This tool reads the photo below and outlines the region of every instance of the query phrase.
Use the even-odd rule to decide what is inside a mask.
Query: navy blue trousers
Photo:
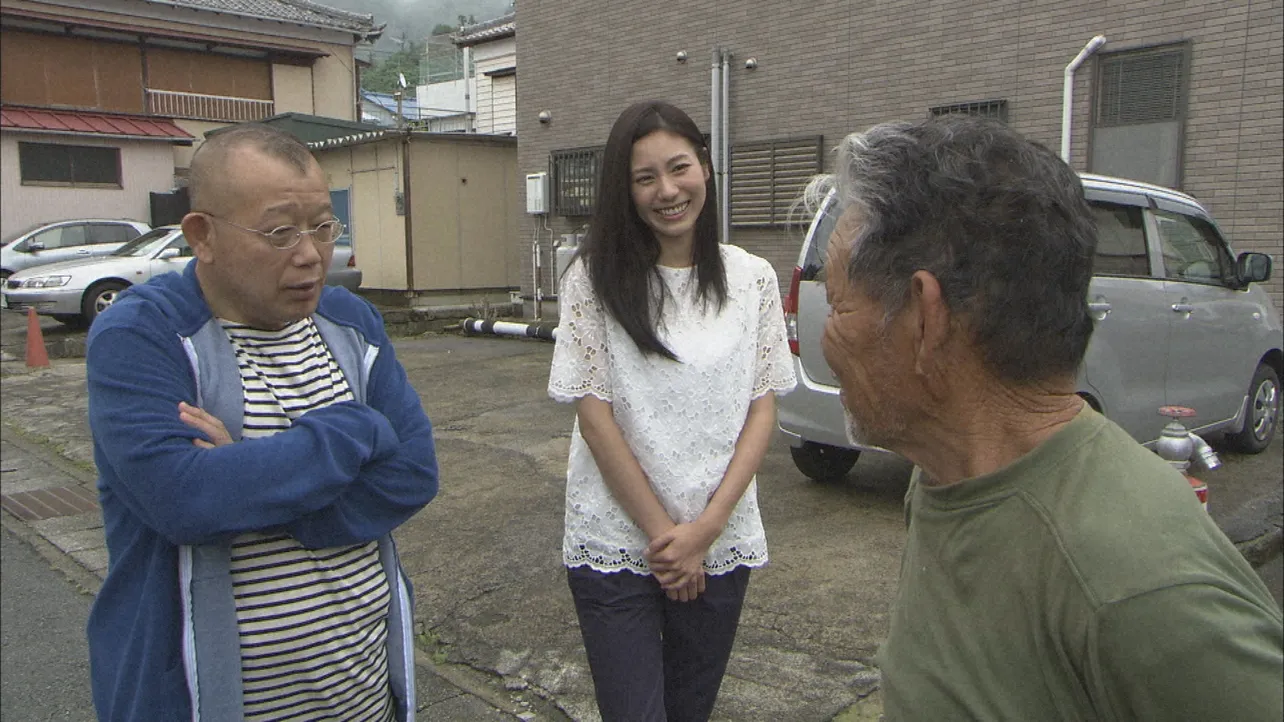
[[[693,602],[670,601],[655,578],[626,571],[605,574],[584,566],[566,570],[595,686],[598,707],[604,722],[706,722],[710,717],[735,638],[750,573],[749,567],[739,567],[731,572],[706,578],[706,591]]]

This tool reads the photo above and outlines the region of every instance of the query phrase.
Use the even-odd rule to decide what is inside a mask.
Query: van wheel
[[[792,458],[799,471],[812,480],[819,482],[828,482],[840,480],[850,471],[860,456],[860,451],[811,442],[805,442],[801,447],[790,447]]]
[[[82,301],[82,314],[87,324],[91,324],[97,316],[113,304],[120,292],[127,288],[127,284],[115,281],[104,281],[93,286],[85,294]]]
[[[1275,370],[1269,364],[1263,363],[1258,366],[1248,390],[1248,407],[1244,427],[1241,431],[1235,434],[1228,434],[1226,438],[1229,444],[1237,450],[1247,453],[1260,453],[1270,445],[1279,422],[1280,402],[1280,380]]]

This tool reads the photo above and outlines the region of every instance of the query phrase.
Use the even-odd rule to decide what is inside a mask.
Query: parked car
[[[51,264],[14,274],[4,282],[3,296],[10,309],[24,311],[29,307],[69,325],[87,325],[112,303],[120,292],[131,285],[144,282],[156,275],[171,271],[181,271],[193,254],[179,226],[164,226],[152,230],[119,248],[109,256]],[[342,285],[354,291],[361,283],[361,272],[355,265],[350,244],[339,239],[325,283],[329,285]]]
[[[104,257],[69,261],[41,266],[14,274],[5,281],[3,294],[10,310],[36,309],[37,313],[51,316],[64,323],[75,325],[91,323],[96,316],[112,304],[119,293],[131,285],[144,282],[157,274],[181,270],[193,254],[179,226],[164,226],[152,230],[123,245],[110,255]]]
[[[1284,374],[1280,317],[1266,292],[1255,284],[1270,279],[1271,258],[1262,253],[1243,253],[1236,260],[1209,212],[1190,195],[1148,184],[1083,173],[1084,192],[1096,218],[1099,238],[1088,302],[1097,324],[1078,378],[1079,394],[1146,446],[1153,446],[1167,420],[1157,412],[1162,405],[1191,406],[1197,414],[1186,426],[1201,435],[1224,434],[1233,446],[1253,454],[1267,448],[1275,432],[1280,408],[1280,377]],[[818,278],[838,215],[831,194],[814,216],[804,240],[784,306],[800,386],[778,401],[780,429],[788,440],[796,467],[811,479],[828,480],[845,476],[862,452],[884,450],[854,445],[847,438],[837,381],[822,357],[820,339],[829,310],[823,284]]]
[[[326,280],[327,285],[341,286],[356,293],[362,282],[362,272],[357,266],[355,257],[349,236],[346,233],[335,242],[334,254],[327,273]]]
[[[0,253],[0,282],[19,271],[34,267],[58,262],[111,254],[125,243],[152,229],[148,224],[131,220],[109,219],[79,219],[37,224],[5,238]]]

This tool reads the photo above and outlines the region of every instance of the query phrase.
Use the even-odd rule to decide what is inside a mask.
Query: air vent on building
[[[742,227],[764,227],[785,225],[796,219],[791,216],[806,184],[822,169],[822,135],[807,138],[780,140],[740,144],[733,146],[730,153],[730,223]]]

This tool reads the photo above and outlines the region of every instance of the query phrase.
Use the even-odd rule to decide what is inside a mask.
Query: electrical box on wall
[[[549,185],[547,172],[526,174],[526,213],[534,215],[545,214],[549,213]]]

